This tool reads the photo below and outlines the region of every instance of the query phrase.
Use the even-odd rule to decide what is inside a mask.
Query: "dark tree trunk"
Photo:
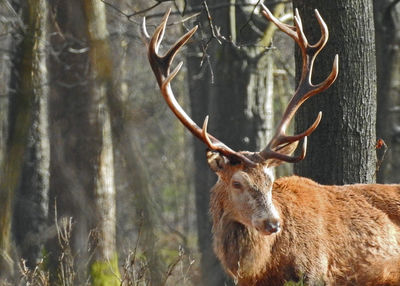
[[[228,5],[223,9],[210,10],[211,15],[214,25],[221,28],[221,34],[238,44],[246,42],[246,47],[239,48],[231,43],[224,41],[219,45],[216,40],[211,41],[205,52],[199,46],[205,47],[208,40],[211,36],[209,32],[210,27],[204,10],[200,21],[201,29],[196,36],[197,40],[203,32],[203,39],[190,46],[188,60],[188,75],[192,117],[200,127],[206,115],[210,114],[209,132],[235,150],[247,150],[254,151],[264,146],[272,126],[272,65],[270,65],[270,56],[263,48],[247,45],[256,42],[261,46],[269,44],[268,39],[261,39],[253,33],[249,25],[244,25],[249,15],[234,7]],[[205,154],[206,146],[194,138],[195,185],[199,248],[202,254],[201,267],[204,285],[222,285],[226,279],[213,252],[211,226],[209,215],[209,190],[216,180],[206,164]],[[210,8],[215,4],[221,4],[221,1],[206,1]],[[267,26],[263,19],[258,25],[263,29]],[[204,60],[202,68],[200,63]],[[200,1],[195,2],[200,5]]]
[[[36,263],[40,253],[42,241],[38,239],[46,224],[48,183],[49,153],[47,126],[47,78],[45,49],[46,39],[47,5],[45,1],[29,1],[21,3],[14,2],[15,9],[21,12],[24,29],[15,34],[16,47],[12,56],[13,64],[10,83],[9,132],[6,155],[2,164],[0,179],[0,200],[2,204],[0,215],[0,250],[2,254],[0,260],[0,276],[8,275],[13,268],[10,256],[11,246],[11,225],[14,224],[16,242],[22,255],[28,259],[28,264],[32,265]],[[13,207],[16,200],[15,222],[12,221]]]
[[[94,158],[93,151],[94,144],[93,140],[94,136],[89,119],[90,99],[90,86],[87,78],[88,58],[88,45],[85,33],[85,21],[81,1],[75,0],[66,2],[61,1],[53,3],[54,22],[52,26],[54,34],[51,39],[52,48],[57,52],[52,54],[50,75],[52,84],[50,103],[50,112],[51,122],[50,126],[51,136],[51,168],[50,193],[51,197],[50,204],[52,208],[57,204],[58,218],[67,217],[73,217],[74,221],[73,237],[71,243],[74,250],[86,250],[89,224],[93,213],[89,191],[93,189],[93,179],[95,175],[92,169],[90,159]],[[57,262],[57,256],[58,242],[50,249]],[[49,222],[54,224],[54,216]],[[55,211],[51,211],[52,217]]]
[[[58,217],[54,218],[54,211],[50,212],[51,216],[50,223],[54,223],[54,219],[60,220],[65,217],[73,217],[72,237],[70,242],[75,260],[76,269],[82,270],[87,269],[89,258],[88,247],[88,240],[90,232],[96,224],[95,217],[97,213],[94,198],[99,169],[97,165],[103,142],[103,138],[99,135],[102,129],[98,116],[104,115],[104,110],[100,108],[98,94],[92,91],[96,86],[93,81],[87,24],[83,1],[79,0],[54,2],[52,7],[54,22],[51,26],[54,33],[51,39],[51,44],[54,51],[51,58],[51,70],[50,74],[52,85],[50,105],[51,117],[50,129],[51,133],[51,155],[50,206],[57,204]],[[58,242],[56,238],[48,245],[51,255],[51,267],[57,268],[60,255]],[[86,271],[78,271],[76,277],[79,283],[87,280]]]
[[[379,1],[374,1],[374,14],[376,31],[375,32],[376,37],[377,83],[378,88],[377,97],[377,137],[383,139],[386,143],[389,149],[378,150],[378,162],[379,170],[377,174],[377,180],[381,183],[395,183],[400,181],[400,164],[398,159],[400,155],[400,98],[399,100],[400,80],[400,2],[392,0],[381,0]]]
[[[33,98],[31,109],[31,121],[24,161],[20,186],[17,193],[14,213],[14,229],[15,237],[20,256],[27,261],[27,266],[34,267],[39,261],[43,253],[43,248],[46,238],[43,234],[47,226],[49,181],[50,150],[48,128],[48,81],[46,61],[47,57],[46,49],[47,35],[48,9],[46,1],[27,1],[23,6],[24,14],[28,15],[26,23],[30,28],[24,36],[31,38],[32,47],[24,47],[26,50],[22,53],[32,53],[32,59],[31,65],[25,65],[21,66],[20,74],[24,69],[32,73],[32,81],[31,91]],[[22,86],[21,81],[17,85]]]
[[[293,0],[294,7],[298,8],[305,28],[305,32],[312,44],[320,37],[320,28],[315,18],[313,10],[317,8],[328,25],[330,37],[326,47],[317,59],[314,71],[313,82],[319,83],[329,74],[335,54],[339,54],[339,75],[335,83],[325,92],[310,99],[299,111],[296,120],[296,132],[305,130],[313,121],[320,110],[324,113],[322,121],[316,131],[310,136],[309,141],[307,158],[295,166],[295,172],[300,175],[311,178],[321,183],[326,184],[370,183],[375,181],[376,159],[375,147],[376,83],[375,45],[372,1],[368,0],[349,1],[349,0],[322,1],[310,0]],[[297,56],[297,76],[301,64],[299,56]]]

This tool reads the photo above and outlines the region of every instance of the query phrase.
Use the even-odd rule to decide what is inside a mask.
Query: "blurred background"
[[[185,129],[165,104],[147,59],[146,45],[140,31],[144,15],[151,35],[167,9],[172,9],[161,51],[166,51],[178,38],[195,25],[200,28],[174,61],[185,63],[172,84],[177,100],[200,127],[206,115],[210,115],[209,131],[235,150],[257,151],[264,147],[294,90],[296,74],[294,41],[267,21],[260,11],[261,1],[283,22],[293,24],[292,1],[212,0],[208,1],[82,0],[5,0],[0,3],[0,255],[0,285],[231,285],[213,254],[211,226],[208,213],[209,190],[217,178],[208,168],[205,158],[206,147]],[[360,100],[372,108],[362,121],[374,131],[358,133],[367,134],[366,143],[352,147],[364,150],[364,145],[374,155],[357,160],[358,166],[367,166],[369,174],[355,179],[334,179],[333,173],[347,173],[346,168],[338,165],[321,173],[326,179],[312,178],[320,182],[340,184],[360,182],[400,183],[400,1],[361,1],[365,6],[350,5],[355,29],[365,28],[370,37],[365,46],[371,48],[368,66],[349,55],[349,59],[362,73],[366,86],[352,85],[352,89],[372,98],[371,104],[360,95]],[[313,13],[304,12],[316,2],[293,1],[303,18],[311,19],[316,32],[310,29],[312,42],[320,37]],[[332,34],[343,29],[335,19],[342,1],[334,0],[338,6],[321,12]],[[331,108],[323,122],[333,122],[328,115],[346,118],[341,109],[342,104],[320,104],[310,115],[313,119],[318,111]],[[352,95],[342,89],[343,83],[339,78],[330,100],[341,97],[347,102]],[[327,53],[322,54],[325,70],[331,68],[335,48],[328,43]],[[276,170],[276,177],[293,174],[292,166],[285,164]],[[310,138],[310,162],[332,161],[314,153]],[[344,149],[346,145],[317,132],[315,136]],[[345,127],[340,129],[320,127],[346,139]],[[346,109],[350,118],[357,102]],[[322,154],[330,153],[321,143]],[[315,173],[315,166],[306,167]],[[352,164],[349,169],[359,169]]]

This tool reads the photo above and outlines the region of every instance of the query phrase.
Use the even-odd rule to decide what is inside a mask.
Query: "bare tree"
[[[107,281],[108,285],[118,284],[118,257],[116,251],[116,221],[113,147],[110,116],[107,98],[112,90],[112,68],[104,4],[99,1],[74,1],[53,3],[54,34],[52,40],[52,81],[53,85],[51,106],[52,114],[51,137],[53,144],[52,152],[51,203],[56,201],[59,217],[73,217],[74,221],[71,244],[75,255],[79,254],[76,264],[78,271],[77,279],[84,282],[87,278],[87,270],[89,270],[93,285],[98,285]],[[58,246],[57,241],[49,245],[53,255],[53,259],[57,259]],[[90,269],[86,269],[89,263]]]
[[[113,148],[110,113],[107,99],[112,92],[112,67],[110,48],[108,41],[108,34],[104,2],[92,0],[90,1],[84,1],[84,9],[87,21],[87,31],[90,48],[89,52],[90,64],[90,71],[89,78],[93,83],[91,87],[91,100],[93,104],[89,115],[93,121],[97,139],[96,153],[94,158],[93,167],[96,171],[94,179],[93,198],[95,211],[94,222],[94,226],[98,236],[93,259],[91,263],[91,276],[93,285],[119,285],[118,274],[118,256],[116,250],[116,213]]]
[[[48,138],[47,105],[48,97],[46,55],[45,51],[47,35],[47,1],[42,1],[13,2],[16,11],[20,11],[22,16],[20,30],[16,36],[17,42],[15,51],[13,55],[13,68],[11,80],[9,137],[7,143],[7,152],[2,167],[0,186],[0,195],[3,206],[1,210],[0,218],[1,276],[11,272],[12,268],[10,257],[11,243],[11,224],[14,224],[16,242],[22,255],[26,257],[30,265],[35,264],[40,257],[44,241],[40,237],[46,224],[48,205],[49,173],[49,158],[50,150]],[[13,206],[14,200],[16,204],[15,215],[15,221],[12,220]]]
[[[27,266],[34,267],[42,257],[44,244],[47,237],[42,235],[47,228],[49,185],[50,149],[48,126],[48,98],[49,94],[47,64],[48,28],[48,5],[46,1],[29,1],[25,3],[21,2],[23,9],[32,11],[29,26],[33,27],[26,31],[24,37],[30,37],[32,42],[33,57],[31,70],[33,74],[32,87],[32,93],[34,97],[31,108],[32,112],[31,124],[29,132],[20,186],[18,189],[15,206],[14,225],[16,242],[20,252],[20,256],[27,260]],[[29,69],[29,66],[23,65],[22,69]],[[24,51],[28,53],[31,51]]]

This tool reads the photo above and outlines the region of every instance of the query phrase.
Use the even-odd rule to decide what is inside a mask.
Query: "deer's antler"
[[[201,140],[212,150],[218,152],[235,161],[239,161],[251,166],[255,166],[255,163],[239,152],[234,151],[222,142],[207,132],[208,116],[204,119],[203,128],[201,128],[189,117],[176,100],[171,87],[171,81],[179,71],[183,63],[181,61],[171,73],[170,71],[171,65],[174,58],[178,52],[193,35],[197,29],[197,25],[180,38],[164,55],[160,55],[158,51],[163,38],[168,18],[171,11],[170,8],[164,16],[160,24],[155,30],[153,35],[148,42],[148,58],[153,71],[155,75],[162,94],[167,104],[184,126],[192,132],[192,134]],[[144,19],[142,28],[144,36],[148,35]]]
[[[311,83],[311,79],[313,64],[317,55],[325,45],[328,39],[328,28],[316,9],[315,11],[317,19],[320,25],[322,33],[321,39],[314,45],[309,44],[304,34],[300,17],[296,9],[295,26],[291,26],[283,23],[276,19],[266,7],[262,4],[264,16],[276,25],[284,32],[293,38],[297,43],[301,50],[303,60],[302,73],[299,85],[294,95],[290,101],[278,126],[275,134],[268,144],[265,149],[257,153],[264,161],[272,158],[288,162],[297,162],[305,157],[307,141],[306,137],[314,131],[320,122],[322,115],[320,111],[315,121],[307,130],[300,134],[289,136],[285,134],[287,126],[294,115],[303,102],[312,96],[327,89],[336,79],[338,72],[338,56],[336,55],[331,73],[326,80],[319,84],[315,85]],[[153,36],[149,38],[146,28],[146,23],[144,18],[142,31],[148,40],[148,58],[153,71],[155,75],[162,94],[169,107],[186,128],[190,130],[192,134],[201,140],[213,151],[219,152],[233,161],[239,161],[249,166],[254,166],[258,163],[251,160],[241,152],[234,151],[222,142],[207,132],[208,118],[207,115],[204,121],[202,129],[189,117],[176,100],[171,87],[171,82],[182,66],[181,61],[172,72],[170,70],[172,62],[178,52],[193,35],[197,29],[197,25],[184,35],[163,55],[159,55],[159,50],[164,34],[171,9],[164,16],[160,24],[155,30]],[[279,152],[283,147],[303,139],[302,155],[296,157],[292,157]]]
[[[281,30],[294,39],[300,48],[303,60],[302,67],[302,72],[299,84],[285,111],[273,137],[265,148],[258,154],[265,160],[273,158],[288,162],[296,162],[302,160],[305,156],[307,144],[306,137],[312,133],[318,125],[322,116],[321,111],[312,125],[307,130],[300,134],[290,136],[286,134],[286,129],[294,115],[303,102],[312,96],[325,90],[334,82],[338,74],[338,55],[335,56],[331,73],[323,82],[315,85],[311,83],[312,74],[314,61],[316,57],[326,44],[329,35],[327,26],[317,10],[315,10],[315,14],[321,29],[321,38],[316,44],[310,45],[303,31],[302,23],[297,8],[295,11],[294,26],[288,25],[279,21],[262,3],[263,13],[266,18],[277,26]],[[301,156],[293,157],[279,153],[279,149],[304,138]]]

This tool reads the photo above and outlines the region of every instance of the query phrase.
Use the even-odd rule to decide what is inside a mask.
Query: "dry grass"
[[[26,266],[26,262],[23,258],[19,265],[19,271],[21,275],[21,277],[19,283],[21,285],[49,286],[50,284],[49,272],[44,270],[43,269],[43,259],[33,268],[35,269],[31,269]]]
[[[22,258],[18,264],[18,271],[12,279],[13,282],[0,280],[0,286],[13,286],[17,285],[34,286],[47,286],[51,285],[58,286],[70,286],[91,285],[90,278],[83,282],[77,282],[78,272],[82,271],[87,276],[87,270],[77,269],[71,247],[71,238],[73,227],[73,222],[72,218],[61,218],[55,225],[57,232],[58,243],[60,250],[60,254],[57,261],[56,273],[50,273],[45,257],[33,268],[28,267],[26,261]],[[147,258],[139,251],[139,235],[133,250],[128,251],[122,265],[120,267],[120,276],[118,277],[121,286],[142,286],[155,285],[152,281],[152,276]],[[168,266],[162,275],[160,286],[177,285],[187,286],[196,285],[193,281],[193,277],[196,272],[193,268],[195,261],[191,256],[186,254],[183,247],[179,247],[178,255]]]

